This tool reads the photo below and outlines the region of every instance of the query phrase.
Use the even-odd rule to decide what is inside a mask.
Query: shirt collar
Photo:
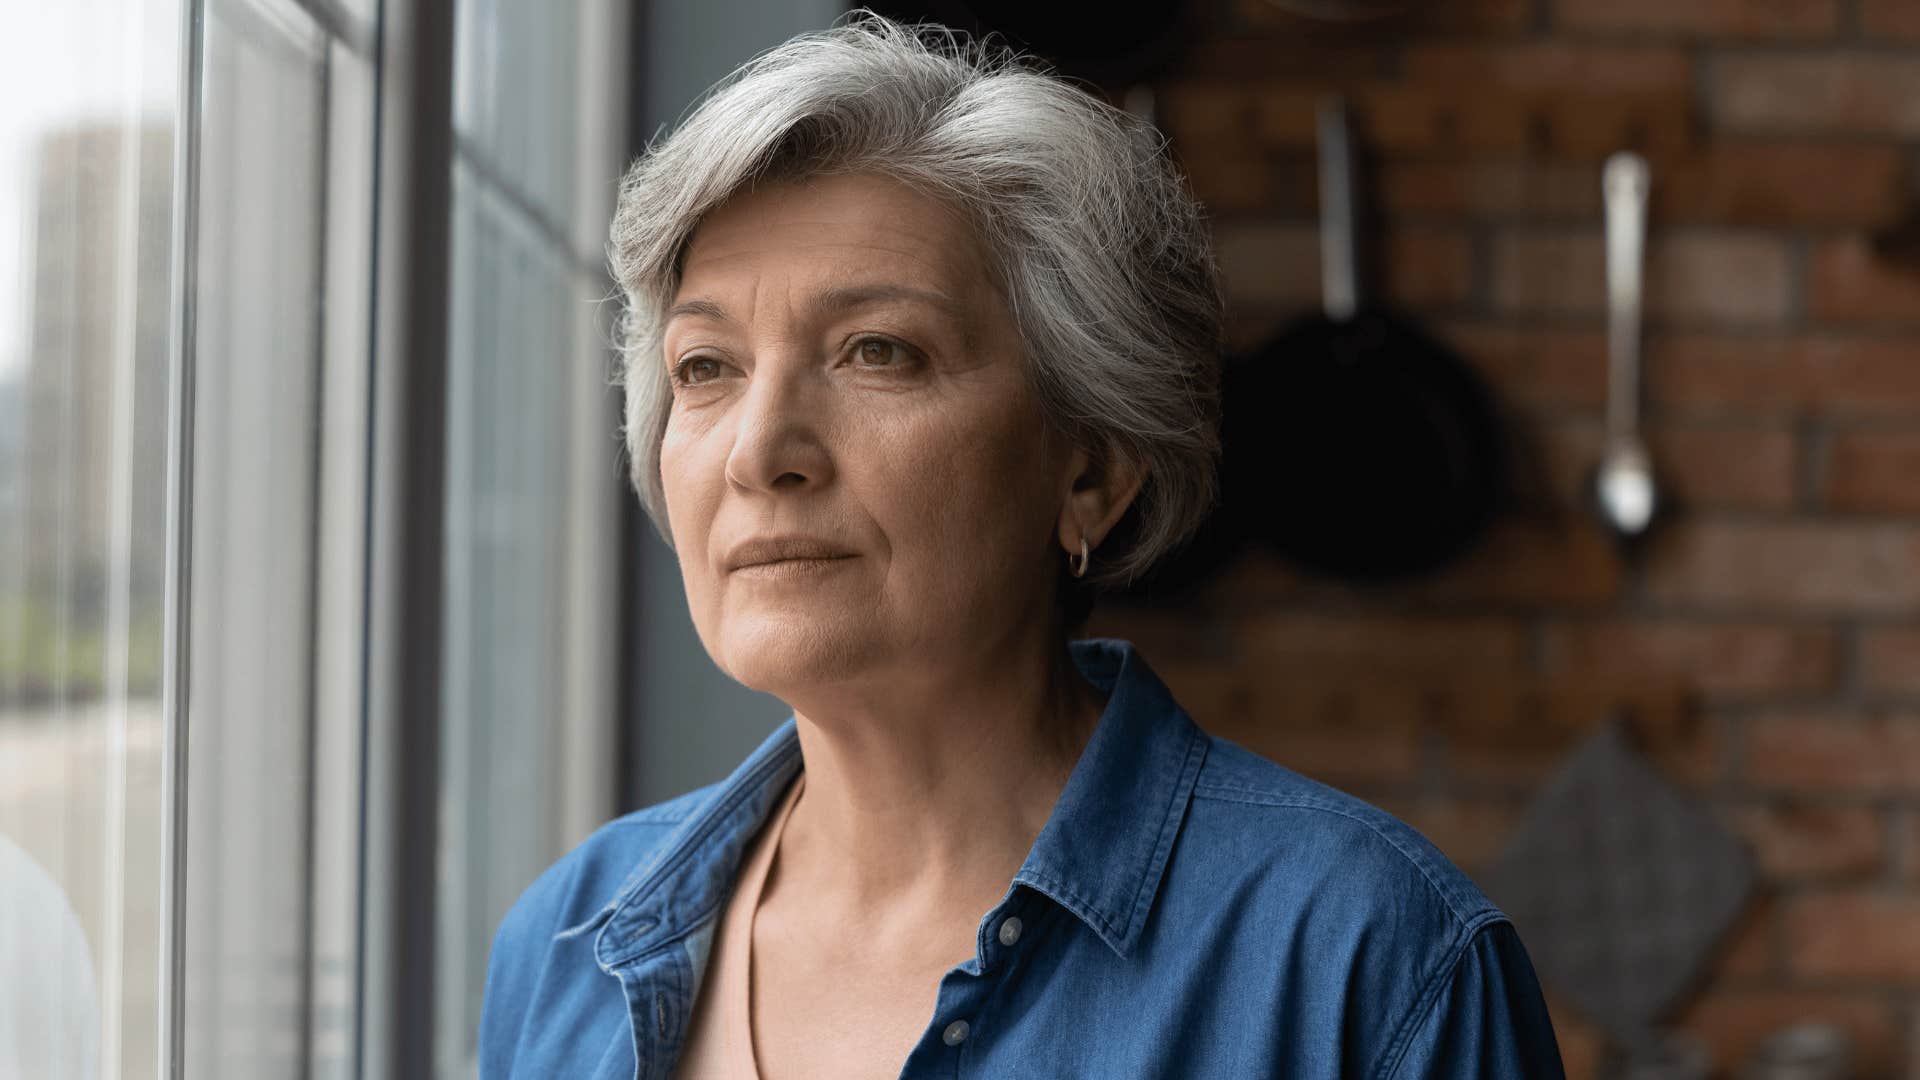
[[[1074,660],[1087,680],[1109,694],[1107,705],[1047,822],[1014,880],[1045,894],[1081,919],[1116,953],[1126,957],[1139,938],[1156,895],[1208,747],[1208,740],[1172,699],[1172,695],[1129,642],[1097,639],[1071,643]]]
[[[1131,644],[1120,640],[1094,639],[1070,643],[1071,655],[1084,677],[1108,695],[1108,702],[1052,813],[1013,881],[1046,895],[1087,924],[1117,955],[1126,956],[1140,937],[1209,745]],[[610,970],[681,936],[720,905],[749,843],[802,763],[794,718],[788,717],[719,787],[713,797],[678,827],[655,859],[635,869],[613,899],[592,919],[563,933],[572,936],[598,927],[594,953],[603,968]]]

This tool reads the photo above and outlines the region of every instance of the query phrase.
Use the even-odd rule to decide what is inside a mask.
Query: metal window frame
[[[434,927],[437,887],[445,454],[454,35],[454,0],[387,1],[380,12],[371,425],[364,730],[358,1056],[356,1075],[373,1080],[433,1076]]]
[[[358,630],[357,661],[334,657],[343,670],[357,667],[358,781],[353,1047],[350,1075],[379,1080],[434,1076],[435,927],[439,875],[446,455],[452,189],[456,136],[453,122],[456,0],[381,0],[370,23],[343,0],[291,0],[313,15],[330,37],[374,64],[371,273],[362,302],[367,305],[364,369],[324,393],[324,406],[355,410],[365,443],[331,460],[365,463],[356,485],[365,507],[356,522],[361,596],[338,610],[331,633]],[[169,1078],[185,1077],[187,825],[193,458],[198,212],[202,165],[206,0],[180,0],[182,41],[175,191],[168,403],[166,634],[164,638],[163,911],[160,1071]],[[615,752],[592,759],[608,772],[561,810],[571,832],[615,811],[629,773],[633,685],[617,677],[608,690],[615,713],[603,726],[590,719],[567,733],[572,761],[587,760],[572,743],[611,738]],[[631,551],[640,526],[635,500],[624,498],[613,522],[618,586],[605,608],[584,607],[576,629],[612,626],[612,656],[629,656],[638,632]],[[631,6],[619,37],[631,87],[640,85],[645,3]],[[645,141],[633,108],[611,152],[623,157]],[[598,233],[601,222],[568,222],[581,235]]]

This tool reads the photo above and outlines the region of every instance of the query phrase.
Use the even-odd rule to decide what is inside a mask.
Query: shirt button
[[[1003,946],[1013,946],[1018,940],[1023,929],[1021,921],[1018,917],[1007,917],[1000,925],[998,933],[998,939]]]
[[[946,1045],[951,1047],[960,1045],[968,1036],[970,1029],[969,1024],[964,1020],[956,1020],[947,1026],[943,1034],[943,1040]]]

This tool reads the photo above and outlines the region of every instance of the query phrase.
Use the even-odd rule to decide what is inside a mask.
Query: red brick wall
[[[1792,1019],[1831,1019],[1855,1034],[1868,1076],[1920,1076],[1920,262],[1876,256],[1876,247],[1920,202],[1920,0],[1432,0],[1432,13],[1341,28],[1289,16],[1262,0],[1221,0],[1211,29],[1157,90],[1162,123],[1214,220],[1238,343],[1254,342],[1318,300],[1312,108],[1324,90],[1349,92],[1375,163],[1389,297],[1421,314],[1486,375],[1507,404],[1520,453],[1519,504],[1463,564],[1420,584],[1372,594],[1306,580],[1270,557],[1250,556],[1190,603],[1164,611],[1101,611],[1092,630],[1136,638],[1206,726],[1401,813],[1471,871],[1496,852],[1536,784],[1603,715],[1625,708],[1664,772],[1706,798],[1757,851],[1768,887],[1682,1018],[1730,1066],[1768,1031]],[[1640,561],[1624,561],[1583,512],[1580,488],[1598,448],[1605,361],[1598,163],[1622,145],[1643,151],[1654,167],[1646,373],[1650,438],[1679,510]],[[1571,1009],[1558,1007],[1561,1037],[1574,1074],[1592,1075],[1599,1047]]]

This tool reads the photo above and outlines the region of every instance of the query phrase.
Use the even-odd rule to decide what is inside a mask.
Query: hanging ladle
[[[1606,265],[1609,313],[1609,369],[1605,442],[1600,462],[1593,475],[1593,498],[1606,527],[1625,542],[1645,535],[1661,505],[1649,451],[1639,432],[1642,279],[1650,174],[1646,160],[1635,153],[1619,152],[1605,162],[1602,181],[1606,224]]]

